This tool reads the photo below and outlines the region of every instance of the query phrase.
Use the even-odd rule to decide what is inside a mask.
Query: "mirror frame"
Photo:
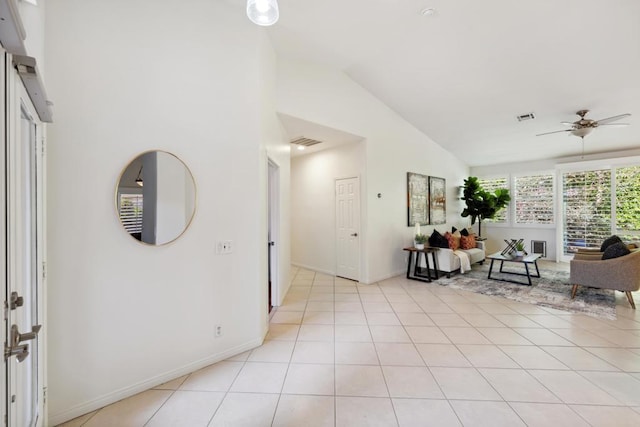
[[[116,216],[121,229],[131,238],[143,245],[153,247],[161,247],[172,243],[184,235],[191,225],[196,215],[198,198],[197,199],[198,190],[195,178],[191,170],[182,159],[175,154],[165,150],[159,149],[151,149],[142,152],[129,159],[125,165],[121,170],[118,176],[115,187],[114,202],[116,212]],[[120,183],[126,171],[134,161],[148,153],[164,153],[173,157],[181,163],[189,174],[192,180],[194,193],[193,200],[193,211],[190,218],[186,223],[182,231],[174,238],[168,241],[161,243],[150,243],[139,240],[132,236],[125,228],[120,217],[119,194]]]

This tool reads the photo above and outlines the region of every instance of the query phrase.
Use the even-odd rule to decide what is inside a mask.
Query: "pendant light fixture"
[[[142,165],[139,171],[139,172],[135,181],[138,186],[143,187],[143,180],[141,175],[143,166],[142,168]]]
[[[261,26],[269,26],[275,24],[279,18],[279,10],[277,0],[247,0],[247,17],[254,23]]]

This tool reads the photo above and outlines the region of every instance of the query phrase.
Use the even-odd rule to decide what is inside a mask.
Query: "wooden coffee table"
[[[541,256],[541,254],[533,254],[522,256],[503,255],[501,251],[487,256],[487,259],[491,259],[490,270],[489,268],[488,279],[503,281],[524,285],[532,286],[531,277],[539,278],[541,276],[538,268],[537,261]],[[526,277],[528,283],[524,283],[521,281],[511,280],[504,278],[491,277],[494,265],[494,261],[500,261],[500,273]],[[524,264],[526,273],[508,271],[504,271],[503,268],[505,262]],[[531,275],[529,268],[530,263],[531,264],[535,265],[536,275]]]

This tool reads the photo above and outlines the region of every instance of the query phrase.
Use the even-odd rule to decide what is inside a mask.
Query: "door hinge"
[[[46,140],[43,136],[41,139],[41,155],[44,156],[46,152]]]
[[[45,403],[46,405],[47,399],[47,387],[43,387],[43,403]]]
[[[45,279],[47,275],[47,265],[45,261],[43,261],[42,264],[42,278]]]

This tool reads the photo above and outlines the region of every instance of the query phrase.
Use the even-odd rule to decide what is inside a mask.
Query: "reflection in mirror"
[[[195,212],[195,184],[190,171],[182,161],[172,154],[161,151],[150,151],[141,154],[129,163],[121,174],[116,193],[116,206],[122,226],[130,235],[141,242],[153,245],[162,245],[177,239],[186,229],[190,223]]]

